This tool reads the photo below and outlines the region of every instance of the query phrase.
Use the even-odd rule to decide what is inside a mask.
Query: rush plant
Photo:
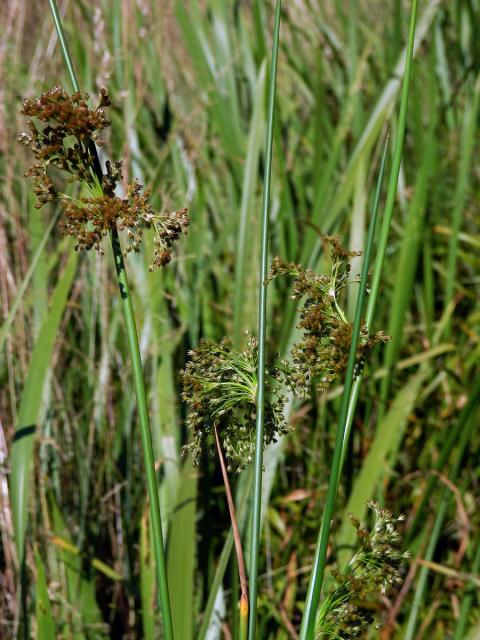
[[[125,197],[116,196],[117,183],[122,178],[121,161],[105,163],[105,170],[101,166],[96,145],[101,143],[98,133],[110,124],[105,115],[105,109],[111,102],[106,90],[102,90],[97,105],[93,109],[88,106],[88,95],[81,93],[67,45],[55,0],[50,0],[50,6],[74,91],[71,95],[58,86],[35,99],[26,99],[21,113],[30,118],[28,122],[29,132],[20,135],[20,141],[32,150],[36,161],[26,174],[34,179],[34,189],[39,207],[60,197],[64,216],[60,223],[63,233],[76,237],[76,250],[88,250],[95,248],[103,254],[103,241],[108,235],[112,247],[124,315],[137,403],[148,493],[158,589],[163,621],[164,635],[167,640],[173,640],[173,629],[168,589],[160,508],[151,430],[142,365],[131,295],[118,232],[124,230],[127,237],[127,252],[140,250],[144,228],[152,228],[154,233],[155,251],[151,266],[165,266],[170,261],[172,244],[188,229],[187,209],[171,213],[156,213],[149,203],[149,192],[143,192],[139,182],[130,183]],[[69,181],[78,183],[81,191],[88,193],[75,198],[57,191],[49,174],[53,166],[69,175]],[[17,535],[17,553],[22,559],[24,539]]]

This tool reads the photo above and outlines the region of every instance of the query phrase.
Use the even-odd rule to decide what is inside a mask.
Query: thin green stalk
[[[356,342],[352,334],[352,343],[349,358],[345,387],[349,386],[348,393],[344,390],[340,415],[339,426],[337,433],[332,468],[324,512],[320,529],[300,633],[300,640],[310,640],[314,635],[315,619],[319,603],[324,573],[331,518],[333,514],[341,467],[344,458],[348,440],[344,437],[349,431],[358,397],[361,379],[358,378],[352,388],[353,366],[350,361],[355,358]],[[382,274],[382,268],[385,257],[396,194],[404,141],[409,91],[411,77],[417,13],[417,0],[413,0],[405,65],[405,73],[402,92],[398,128],[384,214],[370,296],[366,314],[366,326],[370,330],[372,322]],[[359,308],[357,302],[357,313]]]
[[[398,134],[396,138],[384,214],[378,247],[370,294],[366,314],[366,323],[368,328],[372,324],[382,273],[382,269],[385,257],[395,201],[403,149],[405,133],[409,91],[412,71],[413,52],[417,17],[417,0],[413,0],[411,14],[404,79],[402,91],[398,127]]]
[[[155,468],[155,462],[141,357],[130,290],[117,229],[113,228],[110,235],[125,322],[136,395],[146,476],[155,556],[160,605],[162,613],[165,640],[173,640],[174,637],[169,599],[159,499]],[[72,84],[75,91],[80,91],[74,68],[65,37],[61,20],[55,0],[49,0],[49,2],[63,55]],[[92,147],[96,161],[95,163],[101,179],[102,174],[96,148]]]
[[[363,314],[364,301],[366,296],[367,280],[376,225],[380,201],[381,191],[385,168],[389,138],[388,136],[385,144],[378,176],[370,225],[362,268],[361,280],[359,294],[359,299],[362,295],[361,306],[361,311]],[[362,373],[353,380],[352,390],[349,394],[349,401],[345,418],[344,433],[340,466],[340,477],[346,456],[351,428],[353,421],[353,416],[362,378]],[[356,312],[359,313],[358,300],[357,305]]]
[[[361,278],[354,319],[350,349],[345,380],[340,409],[338,426],[325,507],[323,513],[307,595],[300,633],[300,638],[308,638],[313,636],[317,611],[319,603],[325,568],[330,527],[330,523],[333,516],[346,443],[348,439],[347,432],[347,423],[349,404],[353,382],[356,357],[362,322],[362,317],[366,295],[369,267],[373,244],[378,213],[381,187],[385,164],[388,140],[385,144],[375,196],[374,206],[369,228],[365,253],[361,274]]]
[[[265,173],[262,210],[261,245],[259,283],[258,355],[258,384],[256,408],[256,442],[254,468],[254,489],[252,515],[249,576],[250,590],[250,602],[248,640],[255,640],[256,633],[257,590],[261,519],[264,424],[265,380],[266,324],[267,275],[268,269],[268,239],[273,136],[274,111],[280,24],[281,0],[277,0],[276,5],[271,66],[270,71],[266,141],[265,148]]]
[[[414,640],[418,617],[421,610],[429,573],[429,567],[423,566],[420,573],[410,612],[409,618],[405,635],[405,640]],[[424,560],[431,561],[434,555],[442,529],[447,510],[450,497],[450,491],[448,487],[445,487],[442,492],[439,505],[437,507],[434,524],[429,535],[429,540]],[[449,480],[453,486],[456,484],[458,476],[461,470],[462,461],[469,443],[477,426],[477,416],[474,414],[469,417],[468,423],[463,430],[458,448],[452,468],[449,475]]]
[[[453,640],[461,640],[465,638],[465,633],[468,621],[468,617],[474,600],[478,592],[478,588],[472,585],[468,585],[466,588],[461,607],[453,638]],[[480,540],[477,539],[477,548],[470,570],[473,575],[478,575],[480,568]]]
[[[413,0],[406,57],[404,79],[402,91],[398,126],[393,155],[393,159],[388,188],[384,214],[375,264],[370,294],[369,295],[365,317],[365,324],[369,330],[372,326],[385,258],[391,224],[392,220],[403,149],[410,83],[411,79],[416,26],[417,14],[417,0]],[[348,439],[354,415],[363,376],[359,375],[354,382],[349,404],[347,423],[346,439],[344,443],[344,450],[342,456],[342,464],[345,457]]]

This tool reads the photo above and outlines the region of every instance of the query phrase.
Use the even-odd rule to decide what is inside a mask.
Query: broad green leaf
[[[192,640],[193,636],[195,615],[193,594],[194,588],[195,553],[196,533],[195,523],[196,517],[197,475],[189,456],[181,469],[180,486],[176,506],[172,513],[167,550],[167,568],[173,621],[176,640]]]
[[[16,547],[19,564],[23,564],[25,539],[28,523],[28,502],[30,475],[33,465],[33,457],[34,437],[54,347],[58,336],[58,330],[67,302],[70,289],[75,275],[78,254],[71,249],[66,267],[53,293],[48,314],[40,330],[31,358],[21,400],[11,456],[11,471],[10,486]]]
[[[350,497],[344,512],[345,514],[352,513],[360,520],[364,518],[367,508],[367,501],[373,498],[375,489],[379,481],[389,473],[391,461],[400,444],[403,437],[409,416],[413,409],[422,385],[429,370],[425,367],[420,369],[404,386],[397,394],[390,409],[378,426],[377,433],[367,456],[357,477]],[[341,567],[348,552],[348,548],[354,544],[356,533],[348,518],[344,518],[337,540],[338,549],[345,550],[339,554]]]

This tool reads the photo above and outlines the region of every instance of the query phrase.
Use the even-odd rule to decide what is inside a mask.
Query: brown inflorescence
[[[116,185],[122,178],[122,163],[106,161],[104,174],[99,164],[95,146],[103,144],[98,133],[110,124],[105,115],[105,108],[110,105],[111,101],[105,89],[101,90],[97,105],[93,110],[88,107],[88,95],[76,92],[70,95],[60,88],[56,87],[36,98],[25,100],[21,114],[34,118],[44,126],[39,128],[31,118],[28,122],[29,132],[21,133],[18,140],[31,149],[36,159],[35,163],[25,174],[33,178],[38,208],[60,197],[64,214],[59,226],[63,233],[77,238],[76,250],[89,250],[94,248],[103,253],[101,246],[103,238],[115,227],[126,232],[127,240],[126,253],[140,250],[144,229],[152,229],[154,236],[154,257],[150,267],[165,266],[170,261],[172,244],[188,230],[189,220],[186,207],[178,211],[159,213],[155,211],[149,201],[150,191],[142,191],[143,187],[136,180],[128,186],[126,197],[121,198],[115,194]],[[87,197],[73,198],[57,191],[48,172],[52,166],[70,174],[70,180],[79,182],[89,190],[91,195]]]
[[[402,568],[410,553],[399,551],[400,535],[397,529],[398,523],[404,520],[403,516],[395,517],[388,511],[379,507],[377,503],[371,501],[367,504],[375,516],[372,528],[361,527],[359,521],[350,515],[353,524],[357,530],[357,551],[349,563],[347,573],[333,572],[335,583],[320,607],[317,619],[316,639],[329,638],[338,640],[343,639],[364,638],[375,621],[373,614],[380,598],[402,583]]]
[[[293,277],[291,299],[304,300],[300,309],[298,328],[303,330],[302,337],[293,347],[291,352],[293,364],[291,380],[299,396],[306,396],[310,393],[311,383],[315,383],[319,392],[323,392],[346,370],[352,335],[353,326],[347,319],[341,307],[340,300],[342,290],[351,282],[356,282],[358,278],[352,278],[347,258],[360,254],[344,249],[336,237],[324,236],[331,248],[331,275],[320,275],[298,264],[283,261],[277,257],[272,264],[269,279],[285,275]],[[360,371],[364,361],[377,342],[385,341],[389,339],[381,332],[371,335],[363,323],[357,352],[356,373]]]

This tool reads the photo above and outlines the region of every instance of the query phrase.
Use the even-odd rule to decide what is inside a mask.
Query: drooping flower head
[[[188,230],[189,220],[186,208],[173,212],[157,213],[149,202],[150,194],[136,180],[128,186],[126,197],[121,198],[115,194],[116,185],[122,178],[122,163],[118,161],[114,163],[105,162],[105,174],[99,164],[95,146],[103,144],[99,132],[110,125],[104,110],[112,103],[105,89],[101,90],[98,102],[94,110],[88,107],[88,94],[74,93],[70,95],[58,86],[36,98],[25,100],[22,111],[23,115],[29,116],[28,125],[29,131],[21,134],[18,140],[33,151],[36,161],[25,175],[33,178],[38,208],[60,197],[64,215],[59,225],[63,233],[77,239],[76,250],[89,250],[93,247],[102,253],[102,240],[114,227],[127,232],[127,252],[140,250],[144,229],[152,229],[154,234],[154,256],[150,269],[168,264],[171,258],[171,245]],[[76,181],[86,188],[88,195],[75,198],[58,192],[49,173],[52,167],[68,173],[70,181]]]
[[[217,343],[202,341],[197,349],[190,353],[190,359],[182,373],[183,383],[183,397],[190,410],[187,424],[191,432],[192,442],[186,447],[191,451],[194,464],[198,464],[203,450],[215,456],[214,428],[218,430],[229,469],[242,470],[253,458],[255,447],[255,423],[256,411],[258,346],[255,338],[250,337],[245,349],[237,351],[227,337]],[[271,366],[267,371],[266,380],[266,395],[264,433],[264,445],[273,442],[288,431],[283,410],[284,398],[281,392],[281,369]]]

